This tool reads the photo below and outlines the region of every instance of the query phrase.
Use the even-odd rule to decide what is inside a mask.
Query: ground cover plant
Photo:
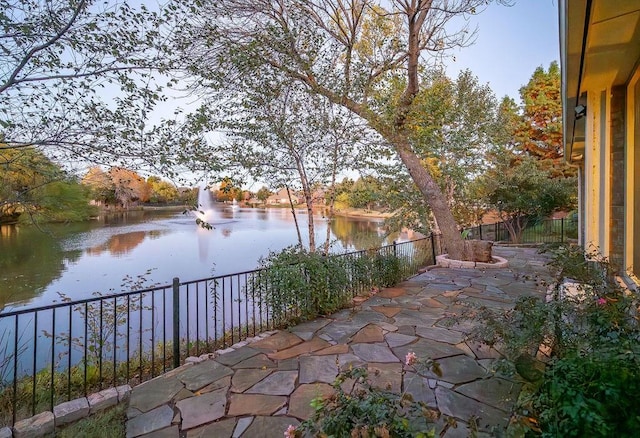
[[[501,313],[493,313],[486,309],[474,309],[472,313],[483,322],[483,327],[474,334],[488,344],[499,346],[508,358],[508,365],[530,384],[519,401],[524,434],[548,437],[566,436],[617,437],[635,436],[640,428],[640,399],[637,395],[640,388],[640,332],[637,295],[621,286],[615,270],[609,261],[598,256],[597,251],[584,251],[581,247],[562,245],[552,249],[550,266],[555,275],[556,282],[546,300],[530,297],[521,297],[514,309]],[[547,354],[541,356],[539,349]]]
[[[286,438],[308,436],[344,438],[387,438],[391,437],[404,438],[435,438],[435,428],[433,424],[440,416],[439,411],[429,408],[424,402],[416,402],[408,392],[396,393],[386,388],[378,388],[370,379],[367,369],[358,367],[344,370],[337,377],[333,384],[335,393],[327,398],[320,397],[312,400],[311,405],[314,410],[312,416],[297,428],[290,426],[285,433]],[[420,360],[412,351],[406,355],[405,365],[412,368],[419,373],[430,371],[441,377],[441,372],[438,362],[428,358]]]

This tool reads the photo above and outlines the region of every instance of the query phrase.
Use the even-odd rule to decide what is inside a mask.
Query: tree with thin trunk
[[[353,162],[356,147],[371,130],[353,123],[349,114],[320,96],[307,96],[297,82],[280,83],[267,92],[259,88],[259,84],[247,85],[245,92],[230,105],[209,106],[214,113],[208,118],[213,121],[209,128],[220,130],[225,134],[226,141],[211,149],[226,172],[237,174],[247,173],[253,180],[263,181],[274,187],[287,187],[287,192],[294,187],[301,190],[307,213],[307,233],[310,253],[317,251],[314,217],[314,189],[318,186],[335,184],[336,173],[348,169]],[[296,211],[292,203],[291,210],[298,227]]]
[[[451,29],[468,14],[474,14],[487,4],[487,0],[392,0],[384,3],[372,0],[222,0],[214,3],[189,1],[187,5],[191,14],[176,40],[182,68],[192,77],[195,89],[220,99],[231,99],[243,90],[243,84],[247,77],[265,77],[265,89],[284,79],[297,81],[308,93],[321,96],[361,117],[384,139],[404,165],[434,214],[452,258],[466,259],[465,246],[445,196],[428,170],[424,167],[412,141],[413,128],[408,118],[420,89],[420,72],[428,62],[445,55],[449,49],[466,45],[473,41],[475,33],[463,25],[459,32]]]

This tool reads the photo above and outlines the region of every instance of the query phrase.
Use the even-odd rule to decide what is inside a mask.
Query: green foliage
[[[435,436],[434,429],[427,426],[437,415],[422,403],[415,402],[409,394],[398,394],[375,387],[370,381],[366,370],[362,368],[354,368],[340,373],[333,384],[335,394],[327,399],[313,399],[312,404],[314,412],[311,418],[301,424],[298,431],[313,436],[323,436],[339,438],[368,437],[426,438]],[[345,387],[352,388],[346,392]]]
[[[403,260],[390,254],[381,254],[376,251],[368,251],[350,260],[352,275],[355,283],[365,284],[371,287],[390,287],[402,280],[402,266]]]
[[[89,194],[79,182],[46,156],[43,152],[36,148],[28,147],[17,149],[4,148],[0,142],[0,223],[3,217],[16,218],[20,216],[23,221],[49,221],[54,222],[87,220],[95,211],[89,204]]]
[[[15,399],[16,407],[16,417],[20,419],[30,417],[32,410],[37,413],[49,410],[49,405],[52,399],[55,405],[76,398],[84,396],[85,392],[94,393],[108,387],[126,384],[133,384],[149,379],[162,373],[164,369],[170,369],[172,365],[171,347],[168,343],[166,347],[167,355],[164,361],[160,360],[163,350],[161,345],[155,346],[156,350],[153,354],[150,350],[144,353],[132,352],[132,357],[129,362],[123,361],[118,361],[114,370],[113,362],[106,355],[101,368],[100,363],[92,363],[72,365],[69,371],[58,371],[58,364],[54,364],[54,370],[52,375],[50,363],[32,376],[28,375],[17,380],[15,395],[13,389],[13,382],[9,380],[0,381],[0,424],[9,424],[12,413],[12,407]]]
[[[386,211],[388,208],[388,204],[386,200],[386,192],[388,188],[381,178],[368,175],[360,177],[355,182],[349,178],[345,178],[340,182],[335,184],[336,207],[339,209],[348,208],[352,208],[374,210],[374,209]]]
[[[349,284],[345,267],[342,260],[334,257],[326,257],[320,254],[309,252],[298,246],[286,248],[279,253],[270,253],[267,257],[260,260],[260,266],[265,269],[254,276],[251,283],[259,292],[261,297],[268,305],[277,324],[282,324],[288,319],[311,319],[319,315],[331,313],[341,308],[347,304],[350,297],[346,291]]]
[[[553,178],[550,172],[543,169],[537,161],[531,158],[517,156],[506,152],[499,164],[484,176],[484,184],[487,202],[499,212],[507,227],[513,242],[520,242],[523,232],[529,221],[546,218],[555,210],[573,208],[577,202],[575,178]]]
[[[67,180],[54,181],[34,190],[33,197],[33,202],[38,208],[32,216],[38,222],[72,222],[88,220],[89,218],[97,213],[97,208],[89,204],[89,199],[88,192],[83,186],[73,179],[65,179]]]
[[[263,203],[266,202],[266,201],[272,193],[266,186],[264,186],[258,190],[255,197]]]
[[[177,188],[172,184],[166,181],[162,180],[158,177],[153,176],[146,179],[150,189],[150,195],[149,202],[153,204],[154,203],[163,204],[179,202],[179,193]]]
[[[485,210],[478,197],[478,177],[486,168],[485,151],[501,127],[496,122],[497,113],[495,98],[489,87],[480,83],[470,71],[463,71],[455,78],[449,78],[440,70],[431,69],[423,72],[422,83],[423,87],[417,96],[408,117],[412,143],[424,167],[428,170],[440,187],[458,224],[463,226],[475,223]],[[431,211],[404,168],[391,165],[380,170],[386,188],[383,199],[396,214],[391,224],[395,230],[406,226],[426,234],[432,230]]]
[[[545,437],[571,436],[580,437],[634,437],[640,429],[640,400],[638,396],[640,389],[640,355],[637,348],[633,351],[625,351],[619,346],[612,345],[608,349],[602,344],[585,353],[573,352],[550,363],[544,377],[544,382],[533,405],[540,414],[539,420]]]
[[[517,127],[515,136],[521,150],[533,157],[544,162],[546,167],[553,168],[553,176],[574,175],[575,171],[567,166],[563,161],[562,105],[560,88],[561,82],[559,65],[554,60],[546,71],[543,67],[536,68],[528,83],[519,89],[522,102],[522,117],[520,125]]]
[[[271,253],[260,261],[262,270],[253,275],[247,286],[256,292],[269,308],[276,325],[309,319],[334,312],[347,305],[357,292],[367,291],[374,287],[385,287],[395,284],[402,279],[402,261],[392,254],[380,254],[375,251],[339,256],[326,256],[308,251],[298,246],[294,246],[285,249],[278,253]]]
[[[551,250],[552,258],[550,265],[555,271],[557,282],[552,299],[548,302],[532,297],[520,298],[514,309],[503,313],[493,313],[484,308],[477,312],[485,326],[476,334],[490,345],[501,341],[521,376],[533,380],[523,373],[523,358],[530,358],[542,344],[553,354],[524,408],[532,415],[537,416],[543,436],[634,436],[640,428],[640,400],[637,396],[640,385],[640,327],[637,316],[637,303],[635,295],[621,287],[615,277],[615,271],[608,261],[599,257],[596,251],[586,252],[580,247],[559,246]]]

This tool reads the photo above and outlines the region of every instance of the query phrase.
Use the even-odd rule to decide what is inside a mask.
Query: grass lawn
[[[122,403],[102,413],[95,414],[56,431],[56,438],[74,438],[83,437],[110,438],[125,437],[126,433],[126,403]]]

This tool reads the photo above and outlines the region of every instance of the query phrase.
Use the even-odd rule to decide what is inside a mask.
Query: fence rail
[[[53,408],[57,404],[112,386],[141,383],[178,366],[188,356],[199,355],[232,345],[249,337],[313,314],[313,296],[300,296],[294,306],[286,303],[277,295],[283,288],[266,268],[184,282],[175,277],[173,284],[29,309],[0,313],[0,426]],[[368,292],[383,279],[375,276],[391,262],[397,265],[397,279],[411,277],[421,267],[435,264],[435,257],[443,252],[443,244],[437,235],[427,238],[385,246],[380,248],[329,256],[327,260],[337,261],[336,269],[344,269],[344,280],[331,298],[346,305],[354,296]],[[577,234],[576,221],[559,219],[534,222],[519,236],[520,243],[563,242]],[[505,224],[498,223],[470,228],[468,238],[510,242],[511,238]],[[301,267],[297,274],[306,280],[309,274]]]
[[[578,232],[578,224],[577,219],[570,218],[531,220],[526,225],[519,233],[515,226],[515,236],[510,233],[508,225],[504,222],[499,222],[492,224],[483,224],[465,229],[469,232],[468,238],[498,242],[534,244],[564,242],[577,238]]]
[[[188,356],[196,356],[232,345],[251,336],[312,314],[308,307],[313,300],[307,297],[291,308],[279,309],[267,298],[278,292],[279,285],[271,280],[267,268],[183,282],[176,277],[172,284],[29,309],[18,310],[0,314],[0,424],[12,425],[18,420],[52,409],[57,404],[110,387],[125,384],[135,385],[176,367]],[[335,298],[344,303],[376,286],[374,271],[382,268],[385,260],[397,260],[398,275],[403,278],[416,274],[420,267],[435,263],[439,239],[432,237],[390,245],[375,249],[328,256],[327,260],[339,262],[344,268],[346,282]],[[361,270],[370,261],[369,271]]]

